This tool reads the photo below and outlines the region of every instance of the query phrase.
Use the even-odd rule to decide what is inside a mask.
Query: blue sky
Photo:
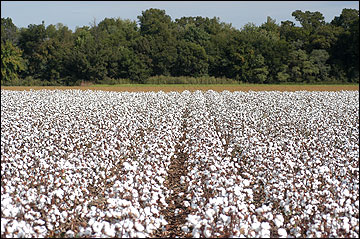
[[[247,23],[251,22],[259,26],[266,21],[267,16],[273,17],[279,25],[283,21],[288,20],[296,22],[291,13],[296,10],[309,11],[320,11],[324,16],[326,22],[330,22],[335,16],[339,16],[343,8],[348,8],[359,9],[359,1],[1,1],[1,17],[8,17],[12,18],[14,24],[19,27],[26,27],[30,24],[40,24],[44,20],[46,26],[50,24],[62,23],[74,31],[76,26],[89,26],[95,17],[97,23],[106,18],[117,18],[135,20],[137,21],[137,16],[141,15],[144,10],[151,8],[157,8],[165,10],[167,14],[171,16],[172,20],[186,16],[219,17],[221,22],[232,23],[233,27],[239,29]]]

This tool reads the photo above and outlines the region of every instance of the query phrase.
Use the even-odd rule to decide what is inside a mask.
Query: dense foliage
[[[97,83],[122,82],[126,79],[138,83],[146,83],[150,77],[160,76],[173,77],[203,77],[228,78],[237,82],[256,83],[350,83],[359,82],[359,11],[355,9],[345,9],[329,23],[324,21],[324,16],[319,12],[295,10],[292,15],[302,26],[297,26],[292,21],[282,21],[280,25],[270,17],[260,26],[249,23],[237,30],[229,24],[220,22],[219,18],[183,17],[174,21],[161,9],[148,9],[138,16],[139,22],[117,18],[105,18],[98,25],[95,21],[89,26],[77,27],[74,33],[67,27],[59,23],[57,25],[31,24],[26,28],[17,28],[10,18],[1,18],[1,59],[2,85],[75,85],[86,82]]]

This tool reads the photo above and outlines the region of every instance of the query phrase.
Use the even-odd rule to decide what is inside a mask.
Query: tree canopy
[[[245,24],[241,29],[234,28],[231,24],[222,22],[217,17],[211,18],[198,16],[194,17],[183,17],[173,20],[164,10],[151,8],[144,11],[137,17],[138,21],[118,18],[105,18],[97,24],[95,19],[90,26],[77,27],[74,32],[61,23],[45,26],[44,21],[40,24],[30,24],[25,28],[19,28],[14,25],[11,18],[1,18],[1,59],[2,85],[27,84],[58,85],[76,85],[82,82],[103,83],[126,79],[136,83],[143,83],[151,77],[158,76],[212,77],[229,78],[239,82],[256,83],[282,83],[287,82],[322,83],[334,83],[359,82],[359,11],[355,9],[345,9],[330,22],[325,22],[323,13],[297,10],[291,13],[298,25],[289,20],[278,23],[268,15],[266,22],[258,26],[252,23]]]

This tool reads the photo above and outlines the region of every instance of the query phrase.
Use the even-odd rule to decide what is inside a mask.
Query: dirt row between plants
[[[179,141],[175,147],[175,153],[171,160],[168,170],[168,177],[164,183],[170,192],[170,195],[166,199],[168,207],[162,209],[161,212],[164,216],[168,224],[165,231],[159,229],[154,233],[153,237],[167,238],[184,237],[188,238],[192,237],[193,234],[184,232],[181,227],[186,223],[186,218],[190,213],[192,209],[191,207],[185,207],[184,202],[186,199],[187,194],[188,182],[181,183],[181,177],[188,174],[187,160],[188,156],[185,151],[186,141],[187,124],[186,120],[189,116],[188,110],[185,110],[183,117],[183,121],[182,128],[183,134]]]
[[[76,89],[83,90],[98,90],[107,91],[126,92],[124,91],[133,92],[137,92],[160,91],[169,92],[174,91],[181,92],[185,90],[193,91],[200,90],[204,91],[211,90],[220,92],[226,90],[231,92],[236,91],[305,91],[343,91],[341,90],[359,91],[359,85],[158,85],[126,85],[122,86],[1,86],[1,90],[15,90],[20,91],[27,90],[25,91],[34,90],[40,90],[44,89],[53,90],[57,89],[60,90]]]

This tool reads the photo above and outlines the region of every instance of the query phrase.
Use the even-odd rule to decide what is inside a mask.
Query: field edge
[[[333,85],[282,85],[274,84],[270,85],[252,84],[222,84],[200,85],[178,84],[155,85],[137,84],[127,84],[125,85],[117,85],[113,86],[109,85],[76,86],[1,86],[1,90],[29,91],[30,90],[68,90],[72,89],[85,90],[96,90],[111,91],[122,92],[126,91],[131,92],[138,92],[161,91],[167,92],[174,91],[186,91],[206,90],[222,91],[227,90],[231,92],[236,91],[359,91],[359,84]]]

